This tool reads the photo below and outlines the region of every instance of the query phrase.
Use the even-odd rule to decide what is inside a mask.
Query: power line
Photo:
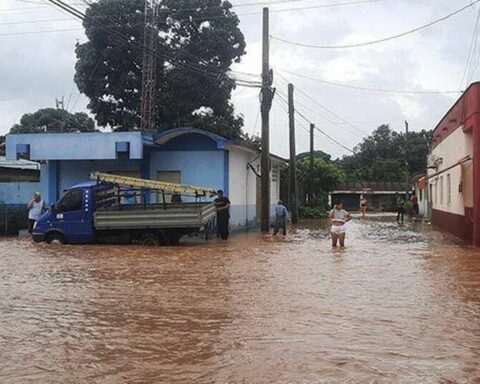
[[[425,29],[448,19],[472,7],[480,1],[480,0],[472,0],[471,3],[444,16],[436,19],[430,22],[415,28],[408,30],[404,32],[393,35],[379,39],[371,41],[351,44],[335,45],[320,45],[305,43],[296,42],[275,36],[271,36],[272,39],[291,45],[308,48],[319,49],[336,49],[355,48],[368,46],[389,41],[409,35]]]
[[[473,31],[470,45],[468,54],[461,80],[460,85],[461,89],[464,85],[464,81],[468,79],[470,77],[466,74],[469,73],[471,69],[471,61],[473,57],[474,51],[477,45],[479,28],[480,16],[480,6],[477,14],[477,18],[476,18]]]
[[[359,132],[363,135],[369,135],[369,133],[364,131],[353,124],[347,120],[331,110],[314,98],[308,94],[300,88],[296,88],[298,92],[323,110],[327,112],[354,130]],[[346,129],[346,127],[342,126],[335,122],[327,118],[322,116],[326,120],[342,128]],[[283,79],[284,81],[288,82],[288,80],[279,74],[279,78]],[[358,134],[355,131],[354,134]],[[363,137],[358,136],[361,138]]]
[[[26,31],[20,32],[4,33],[0,33],[0,36],[12,36],[38,34],[51,33],[60,32],[79,31],[83,31],[83,29],[79,28],[70,28],[66,29],[52,29],[46,30]]]
[[[347,147],[338,141],[322,130],[316,125],[315,128],[316,130],[326,137],[333,143],[352,153],[354,153],[355,152],[351,149]],[[296,109],[295,108],[295,113],[298,115],[308,123],[312,123],[312,121],[306,117]],[[277,96],[288,105],[288,103],[277,91]]]
[[[57,22],[70,21],[74,21],[74,19],[70,18],[66,19],[44,19],[36,20],[20,21],[4,22],[0,22],[0,26],[5,25],[12,25],[29,24],[33,24],[47,22]]]
[[[361,139],[365,136],[359,134],[355,131],[351,130],[347,127],[340,124],[340,123],[333,120],[323,115],[319,114],[318,110],[314,110],[308,106],[305,106],[307,105],[300,103],[296,98],[295,103],[295,107],[300,107],[312,113],[316,116],[318,116],[323,120],[324,120],[329,123],[342,129],[346,130],[350,133],[355,135],[359,138]],[[285,94],[282,94],[283,97],[286,97]],[[301,91],[298,89],[297,87],[297,91]]]
[[[89,20],[101,29],[140,49],[151,53],[163,59],[171,62],[175,64],[179,67],[191,72],[199,74],[203,76],[209,77],[217,81],[224,79],[234,80],[237,86],[253,87],[257,88],[260,87],[260,83],[239,78],[235,79],[232,78],[227,75],[217,71],[212,73],[213,68],[207,69],[191,63],[180,62],[179,59],[151,49],[116,30],[108,27],[103,24],[98,22],[94,19],[87,16],[85,14],[61,0],[45,0],[66,12],[81,20]],[[203,64],[208,65],[208,62]]]
[[[378,92],[383,93],[406,94],[416,94],[420,95],[439,94],[455,94],[462,93],[461,91],[449,90],[408,90],[388,89],[363,86],[333,82],[309,76],[287,70],[274,67],[275,70],[282,72],[295,76],[306,79],[316,81],[320,83],[325,84],[331,86],[352,89],[362,91]]]

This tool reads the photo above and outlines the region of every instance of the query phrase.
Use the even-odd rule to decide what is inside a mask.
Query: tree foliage
[[[71,132],[91,132],[95,131],[95,122],[87,114],[82,112],[72,114],[65,110],[52,108],[44,108],[32,113],[27,113],[22,116],[19,124],[16,124],[11,128],[10,133],[48,133]]]
[[[405,181],[407,174],[411,176],[425,172],[426,168],[426,158],[428,154],[432,137],[432,132],[423,130],[419,132],[409,132],[407,156],[405,154],[405,134],[393,131],[388,125],[382,125],[375,130],[370,136],[366,138],[356,147],[353,155],[345,157],[337,162],[347,173],[349,181]],[[408,170],[405,166],[405,157],[408,157]]]
[[[159,21],[156,27],[160,30],[156,66],[156,125],[160,131],[174,127],[194,125],[230,138],[240,138],[243,119],[235,115],[230,99],[235,83],[227,75],[231,65],[239,60],[245,52],[244,36],[238,27],[239,21],[228,1],[220,0],[162,0]],[[143,45],[144,23],[144,0],[98,0],[88,8],[84,26],[88,41],[77,45],[76,51],[77,57],[75,81],[78,87],[90,100],[88,107],[100,125],[109,126],[114,130],[130,130],[139,128],[141,99],[143,49],[120,39],[119,33]],[[194,113],[205,107],[211,112],[200,114]],[[100,25],[115,30],[117,35],[103,29]]]
[[[305,157],[297,161],[297,178],[299,186],[299,200],[302,205],[308,204],[310,206],[319,207],[324,210],[328,207],[328,193],[346,181],[346,174],[344,170],[336,164],[325,157],[325,153],[317,153],[314,159],[313,170],[311,167],[310,160]],[[283,180],[288,180],[289,176],[289,166],[283,168],[282,177]]]

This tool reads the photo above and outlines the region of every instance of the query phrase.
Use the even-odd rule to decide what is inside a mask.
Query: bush
[[[18,235],[20,229],[28,229],[28,212],[25,205],[8,205],[0,204],[0,236],[7,236]]]
[[[299,207],[299,217],[302,219],[320,219],[325,218],[328,216],[327,212],[323,207],[319,206],[303,206]]]

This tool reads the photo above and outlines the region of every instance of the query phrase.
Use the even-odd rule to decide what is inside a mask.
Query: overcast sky
[[[271,39],[271,64],[275,72],[275,85],[280,92],[273,105],[271,125],[271,152],[284,156],[288,156],[288,119],[281,96],[287,93],[287,81],[295,84],[297,110],[346,147],[353,148],[364,136],[383,123],[390,124],[392,128],[399,131],[404,129],[404,120],[408,120],[411,130],[432,129],[460,95],[456,94],[415,94],[375,92],[328,85],[315,79],[351,86],[399,90],[436,90],[457,91],[466,87],[461,81],[466,66],[478,10],[476,5],[449,19],[419,32],[397,39],[360,48],[322,50],[290,45]],[[6,133],[23,113],[35,111],[39,108],[55,106],[55,98],[65,97],[65,104],[71,112],[86,111],[87,100],[80,95],[73,82],[75,58],[74,50],[75,42],[86,40],[79,22],[48,6],[41,0],[0,0],[0,133]],[[363,0],[323,0],[285,1],[271,0],[271,35],[296,42],[317,45],[337,45],[375,40],[406,31],[448,14],[472,2],[472,0],[378,0],[370,2]],[[261,5],[235,7],[241,19],[241,28],[247,39],[247,54],[234,70],[251,73],[259,73],[261,68]],[[239,88],[232,93],[237,112],[245,117],[245,131],[250,134],[260,132],[258,89]],[[315,147],[337,157],[349,152],[317,133]],[[301,152],[309,149],[307,122],[297,117],[297,150]],[[470,81],[477,80],[478,49],[474,53],[474,62],[467,70]],[[295,10],[291,9],[359,1],[362,3],[349,6]],[[259,2],[261,0],[233,0],[234,5]],[[287,72],[297,73],[310,79],[303,78]]]

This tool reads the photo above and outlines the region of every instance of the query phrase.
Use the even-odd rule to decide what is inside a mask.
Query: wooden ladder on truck
[[[94,172],[90,174],[90,179],[100,182],[107,182],[121,186],[125,186],[129,187],[151,189],[174,194],[178,194],[193,195],[197,197],[210,195],[217,193],[214,189],[206,187],[201,187],[183,184],[179,184],[131,177],[125,176],[121,176],[98,172]]]

